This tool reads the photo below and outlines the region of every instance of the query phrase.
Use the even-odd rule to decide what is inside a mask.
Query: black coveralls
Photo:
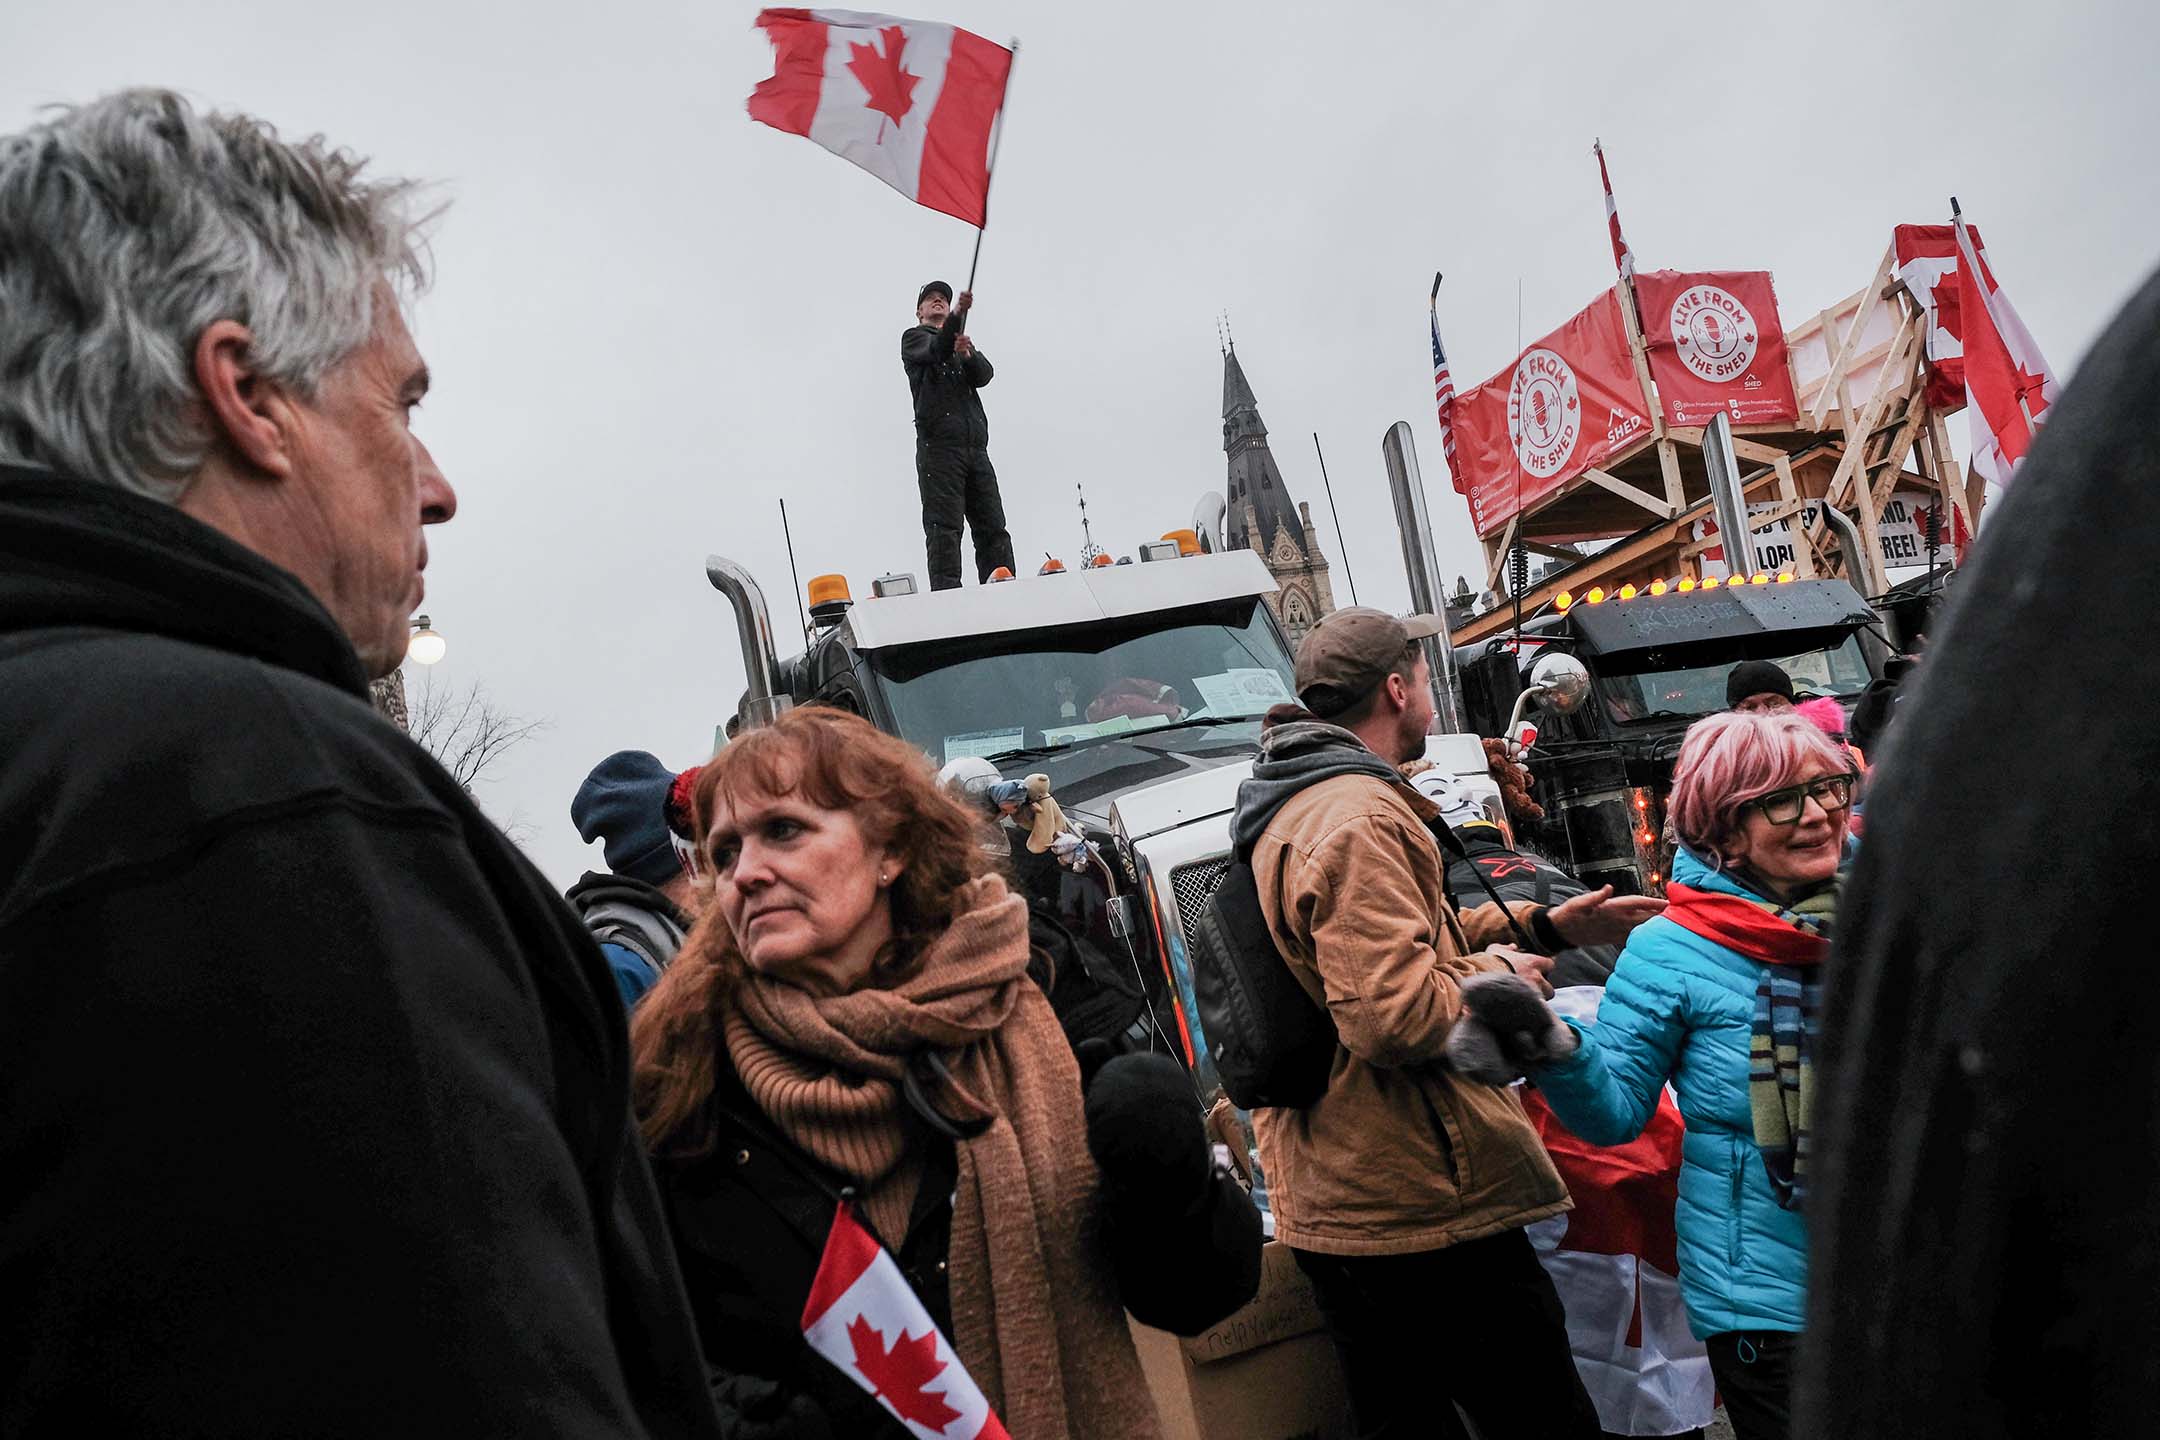
[[[1016,564],[995,475],[987,453],[987,421],[977,391],[992,380],[995,370],[980,351],[963,359],[954,355],[955,332],[950,321],[944,329],[921,324],[903,333],[902,357],[912,391],[917,432],[917,470],[931,589],[958,588],[962,582],[960,540],[963,523],[972,529],[978,581],[986,581],[994,568]]]

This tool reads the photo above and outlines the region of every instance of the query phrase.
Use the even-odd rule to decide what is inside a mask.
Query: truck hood
[[[1148,744],[1146,731],[1059,753],[1001,767],[1008,776],[1027,769],[1047,774],[1061,806],[1077,814],[1104,819],[1114,806],[1124,807],[1132,796],[1229,775],[1219,782],[1232,794],[1257,754],[1257,743],[1234,734],[1197,734],[1182,738],[1190,749]]]
[[[1742,586],[1733,585],[1706,592],[1577,604],[1567,614],[1578,634],[1596,653],[1609,656],[1646,649],[1665,649],[1703,642],[1749,638],[1779,632],[1846,630],[1873,622],[1875,614],[1852,586],[1839,579]]]

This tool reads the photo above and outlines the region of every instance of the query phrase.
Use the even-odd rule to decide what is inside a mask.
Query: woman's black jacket
[[[717,1138],[710,1151],[696,1158],[655,1160],[675,1245],[723,1413],[723,1430],[735,1440],[822,1440],[823,1436],[905,1440],[909,1432],[802,1339],[801,1313],[846,1181],[818,1165],[779,1133],[753,1103],[724,1058],[711,1106]],[[1203,1195],[1133,1196],[1129,1187],[1103,1187],[1105,1244],[1123,1305],[1143,1323],[1181,1334],[1196,1334],[1252,1299],[1257,1278],[1257,1219],[1249,1199],[1229,1175],[1216,1168]],[[905,1238],[882,1237],[935,1321],[952,1335],[947,1265],[957,1165],[954,1144],[911,1116],[926,1158],[917,1201]],[[1086,1135],[1075,1132],[1069,1143],[1084,1147]]]

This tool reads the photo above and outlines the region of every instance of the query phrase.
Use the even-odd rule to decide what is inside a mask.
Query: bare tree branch
[[[527,721],[498,708],[477,681],[461,689],[438,690],[430,672],[411,701],[409,732],[413,740],[429,751],[467,792],[508,751],[546,728],[546,721]]]

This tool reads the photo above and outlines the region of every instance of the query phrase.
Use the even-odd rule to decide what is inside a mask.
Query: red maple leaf
[[[921,1337],[909,1339],[903,1326],[898,1342],[887,1352],[882,1332],[860,1315],[850,1322],[847,1331],[854,1353],[856,1366],[871,1383],[875,1395],[886,1402],[900,1418],[940,1431],[962,1413],[949,1405],[943,1392],[926,1391],[922,1387],[946,1368],[947,1362],[938,1358],[935,1332],[927,1329]]]
[[[912,107],[912,92],[921,78],[903,69],[902,62],[907,36],[902,26],[894,25],[877,32],[884,45],[884,54],[875,45],[850,43],[851,58],[847,66],[868,92],[867,107],[878,111],[897,126]],[[881,120],[877,143],[882,143],[885,123]]]
[[[1962,343],[1961,288],[1958,271],[1954,268],[1944,271],[1931,288],[1931,299],[1936,326]]]

